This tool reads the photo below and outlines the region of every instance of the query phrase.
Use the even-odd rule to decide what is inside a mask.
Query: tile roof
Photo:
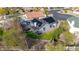
[[[44,13],[40,11],[36,12],[32,11],[34,12],[27,12],[26,14],[27,18],[31,20],[35,18],[44,17],[46,15]]]

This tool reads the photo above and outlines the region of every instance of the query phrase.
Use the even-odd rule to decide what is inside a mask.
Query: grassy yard
[[[56,29],[51,31],[47,33],[43,34],[40,36],[42,40],[43,39],[50,40],[54,39],[58,39],[60,34],[64,31],[63,30],[62,28],[58,28]]]
[[[39,39],[40,37],[40,36],[30,31],[29,31],[25,33],[26,35],[26,37],[34,39]]]
[[[52,31],[41,35],[40,36],[41,39],[43,39],[47,40],[45,39],[49,40],[52,39],[52,32],[54,31]]]

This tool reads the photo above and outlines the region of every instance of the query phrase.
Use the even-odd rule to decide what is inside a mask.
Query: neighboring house
[[[21,8],[25,10],[23,11],[28,11],[33,9],[33,7],[23,7]]]
[[[74,16],[72,15],[59,13],[60,10],[53,10],[48,12],[50,13],[48,14],[52,14],[55,19],[60,21],[61,20],[67,20],[68,18]]]
[[[30,11],[32,12],[27,12],[25,15],[26,18],[30,20],[32,20],[36,18],[37,19],[43,18],[47,16],[41,11]]]
[[[74,16],[67,19],[67,20],[70,26],[70,32],[72,33],[79,32],[79,17]]]
[[[72,9],[72,13],[77,15],[78,13],[79,15],[79,8],[75,7],[73,8]]]
[[[57,10],[62,10],[66,8],[62,7],[48,7],[48,11]]]
[[[76,39],[76,44],[79,44],[79,17],[75,16],[68,18],[67,20],[70,26],[70,27],[69,31],[75,35]]]
[[[75,10],[73,10],[74,15],[75,14],[79,14],[79,9]]]

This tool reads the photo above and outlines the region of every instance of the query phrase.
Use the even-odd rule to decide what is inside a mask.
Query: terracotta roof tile
[[[26,15],[28,18],[28,19],[33,20],[31,19],[42,17],[46,15],[44,13],[40,11],[36,12],[32,11],[34,12],[27,12]]]

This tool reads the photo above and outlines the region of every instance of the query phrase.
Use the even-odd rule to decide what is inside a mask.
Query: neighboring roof
[[[38,19],[34,19],[33,18],[32,23],[36,23],[37,26],[41,26],[42,24],[43,23],[37,20]]]
[[[31,19],[42,17],[46,15],[41,11],[37,11],[39,12],[32,11],[34,12],[27,12],[26,15],[28,19],[33,20]]]
[[[75,27],[79,28],[79,17],[74,16],[69,18],[68,19],[68,20],[71,24],[74,20],[74,27]]]
[[[48,18],[44,18],[43,20],[49,23],[55,22],[55,21],[53,17],[46,17]]]
[[[79,14],[79,10],[73,10],[73,13],[78,14]]]
[[[53,10],[48,12],[50,13],[48,14],[53,14],[53,17],[57,20],[67,20],[68,18],[73,16],[74,15],[64,14],[58,13],[59,10]]]

